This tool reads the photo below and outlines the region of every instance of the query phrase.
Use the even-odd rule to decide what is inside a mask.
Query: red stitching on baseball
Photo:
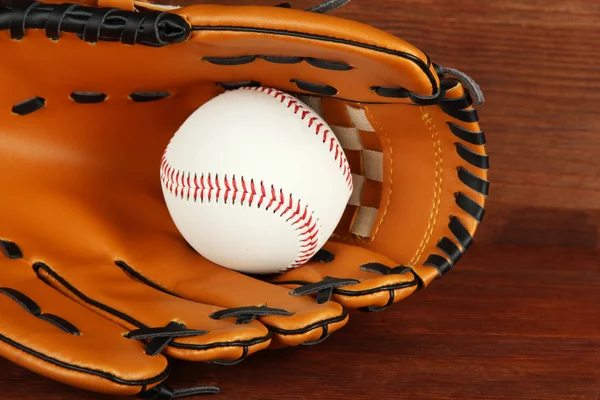
[[[269,212],[275,204],[276,206],[272,213],[277,213],[281,210],[280,217],[285,217],[292,227],[298,232],[299,252],[291,267],[294,268],[302,265],[311,259],[316,252],[318,245],[318,239],[320,232],[317,222],[309,212],[307,206],[303,206],[301,200],[295,201],[291,194],[286,198],[282,190],[277,190],[272,184],[270,190],[266,189],[264,182],[260,180],[258,192],[255,180],[248,181],[244,177],[228,176],[226,175],[222,178],[217,175],[211,176],[210,174],[191,177],[191,173],[178,170],[170,166],[165,153],[161,165],[161,180],[168,191],[177,198],[196,201],[221,202],[227,204],[230,200],[235,204],[238,194],[242,194],[240,205],[251,207],[255,205]],[[246,204],[246,196],[250,197]],[[177,181],[171,178],[177,176]]]
[[[286,220],[298,231],[300,250],[291,268],[297,267],[309,261],[314,255],[318,246],[319,229],[312,216],[308,214],[307,206],[303,208],[300,200],[294,201],[291,193],[286,203],[286,197],[281,189],[277,190],[273,185],[270,191],[265,189],[264,182],[260,180],[260,193],[257,193],[254,181],[250,181],[250,191],[247,185],[247,181],[242,177],[231,176],[229,185],[228,176],[224,177],[222,183],[217,174],[212,181],[209,173],[205,181],[204,173],[199,177],[194,175],[192,186],[191,173],[185,179],[185,173],[175,169],[169,163],[166,157],[167,150],[164,151],[161,166],[161,179],[166,189],[176,197],[189,200],[192,196],[194,202],[207,200],[219,202],[223,200],[226,205],[230,200],[235,204],[241,194],[240,205],[255,206],[261,208],[266,200],[270,200],[264,209],[268,211],[275,205],[274,213],[278,213],[281,209],[280,218],[290,214]],[[291,110],[304,121],[308,120],[308,127],[314,129],[318,137],[325,124],[319,123],[313,128],[313,124],[321,118],[305,108],[297,100],[283,92],[271,88],[259,87],[244,87],[239,89],[259,91],[269,95],[283,103],[288,99],[287,108]],[[344,175],[349,191],[353,190],[351,169],[343,151],[335,141],[334,136],[328,137],[330,131],[325,129],[322,133],[323,145],[330,141],[329,151],[333,156],[335,161],[339,160],[338,167]],[[238,186],[238,179],[242,182]],[[254,202],[257,197],[259,202]]]
[[[308,127],[312,128],[315,121],[319,120],[320,116],[315,115],[309,110],[305,109],[303,105],[299,104],[295,98],[285,93],[275,89],[264,87],[243,87],[238,90],[249,90],[258,91],[272,96],[276,99],[281,98],[280,102],[283,103],[288,99],[287,108],[291,110],[303,120],[306,120],[307,115],[311,117],[308,120]],[[340,162],[338,167],[344,175],[345,179],[350,191],[353,191],[352,174],[351,169],[343,152],[335,142],[335,138],[332,136],[329,150],[332,154],[335,146],[335,155],[334,159],[338,161],[338,155],[341,154]],[[315,128],[317,136],[324,125],[325,124],[319,123]],[[323,143],[325,143],[327,139],[327,133],[330,130],[326,130],[324,134]]]

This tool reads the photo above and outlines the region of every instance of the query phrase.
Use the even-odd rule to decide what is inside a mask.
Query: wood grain
[[[480,399],[533,400],[600,399],[600,155],[600,3],[587,0],[355,0],[335,15],[368,23],[403,38],[426,51],[437,63],[461,69],[473,76],[483,88],[488,102],[479,111],[489,144],[491,191],[485,219],[472,249],[455,270],[423,292],[380,314],[354,314],[349,325],[320,346],[263,352],[234,367],[175,362],[171,386],[216,385],[222,388],[221,400],[345,399],[470,400]],[[0,388],[2,400],[48,399],[113,399],[60,385],[0,359]],[[274,5],[277,1],[220,1],[226,4],[251,4]],[[297,8],[312,5],[315,1],[296,1]]]

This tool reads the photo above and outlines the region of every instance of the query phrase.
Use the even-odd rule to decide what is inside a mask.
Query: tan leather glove
[[[161,384],[169,374],[167,357],[231,364],[263,348],[317,343],[348,323],[346,307],[377,311],[406,297],[449,271],[469,246],[481,218],[488,188],[485,143],[471,99],[483,100],[478,88],[465,74],[434,64],[422,51],[396,37],[359,23],[311,12],[278,7],[235,7],[200,5],[168,10],[138,2],[114,0],[100,4],[119,8],[98,8],[94,1],[85,0],[86,5],[39,3],[0,6],[0,168],[2,172],[0,206],[0,355],[47,377],[88,390],[117,394],[143,394],[163,399],[196,391],[176,392]],[[195,109],[221,92],[247,85],[271,86],[299,96],[328,121],[343,146],[353,172],[354,192],[333,238],[310,263],[284,274],[271,277],[251,277],[212,264],[191,249],[176,229],[165,206],[159,176],[161,154],[178,127]],[[343,3],[330,0],[322,11]]]

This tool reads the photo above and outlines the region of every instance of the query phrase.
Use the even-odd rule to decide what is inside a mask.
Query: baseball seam
[[[284,219],[298,232],[299,252],[290,268],[294,268],[304,264],[312,258],[317,250],[320,232],[318,221],[309,210],[308,205],[303,205],[301,199],[294,199],[293,194],[285,195],[282,189],[277,189],[272,185],[266,185],[263,181],[257,182],[253,180],[235,176],[203,174],[199,175],[184,171],[178,170],[169,164],[165,151],[161,165],[161,180],[166,190],[174,196],[183,200],[198,202],[212,202],[235,205],[238,201],[240,206],[256,207],[268,211],[273,210],[273,214],[277,214]]]
[[[161,165],[161,180],[165,189],[172,195],[183,200],[198,202],[221,202],[225,204],[238,202],[243,206],[263,208],[267,211],[273,209],[274,214],[280,213],[280,217],[284,218],[298,233],[299,251],[294,261],[288,269],[298,267],[309,261],[316,254],[320,233],[317,219],[309,209],[307,205],[303,205],[301,199],[294,199],[292,194],[285,195],[282,189],[277,189],[273,186],[240,176],[221,177],[217,174],[199,174],[176,169],[169,162],[167,157],[168,147],[163,154]],[[242,87],[237,90],[251,90],[264,93],[279,101],[309,126],[328,148],[343,175],[349,191],[353,192],[353,185],[351,169],[343,150],[333,134],[322,121],[321,117],[312,112],[301,104],[298,100],[278,90],[264,87]]]
[[[329,129],[325,129],[326,124],[319,121],[323,119],[311,111],[298,102],[298,100],[287,94],[278,90],[266,87],[243,87],[237,90],[251,90],[261,92],[271,96],[283,104],[302,120],[307,122],[309,128],[313,128],[316,136],[322,136],[322,143],[326,145],[329,141],[329,152],[333,154],[335,162],[338,162],[338,167],[342,172],[349,190],[353,192],[353,182],[351,169],[344,152],[340,145],[336,140],[335,136]]]

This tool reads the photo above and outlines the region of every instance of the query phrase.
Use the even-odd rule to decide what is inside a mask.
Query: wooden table
[[[395,399],[457,400],[480,399],[533,400],[600,399],[600,4],[589,0],[507,0],[499,1],[461,0],[355,0],[336,15],[365,22],[399,36],[425,50],[436,62],[468,71],[484,89],[488,103],[479,111],[489,144],[492,188],[484,221],[471,251],[450,274],[419,294],[380,314],[353,314],[349,325],[319,346],[263,352],[234,367],[176,362],[171,385],[179,387],[213,383],[221,388],[220,400],[297,399]],[[0,359],[0,391],[2,400],[47,399],[111,399],[48,381]],[[237,1],[221,2],[274,5],[277,1]],[[315,2],[297,1],[293,5],[302,7]]]

